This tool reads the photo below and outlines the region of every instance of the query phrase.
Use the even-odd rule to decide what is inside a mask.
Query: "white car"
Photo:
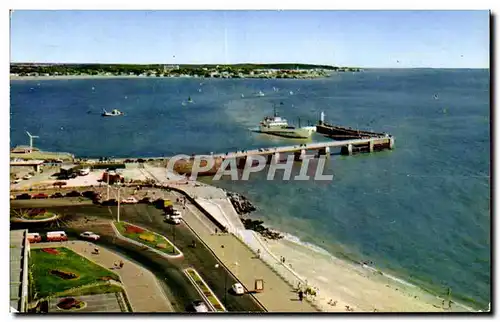
[[[24,180],[28,180],[28,179],[32,178],[32,175],[28,174],[23,177]]]
[[[245,294],[245,291],[241,283],[236,283],[232,285],[232,288],[233,292],[237,295],[241,295]]]
[[[183,217],[172,215],[167,215],[166,214],[165,219],[168,221],[174,224],[176,224],[176,225],[181,223],[181,218]]]
[[[90,240],[94,240],[95,241],[99,239],[100,237],[100,236],[92,232],[85,232],[81,234],[80,233],[80,237],[84,239]]]
[[[19,179],[16,179],[12,182],[15,184],[19,183],[23,180]]]
[[[201,300],[197,300],[192,303],[192,305],[193,307],[196,312],[209,312],[208,308],[205,303]]]
[[[129,204],[133,204],[138,203],[138,200],[132,196],[131,196],[127,198],[122,200],[122,203]]]

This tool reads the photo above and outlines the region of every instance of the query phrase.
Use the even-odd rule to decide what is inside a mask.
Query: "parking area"
[[[100,294],[72,297],[77,300],[85,302],[86,306],[82,309],[76,310],[63,310],[58,308],[57,305],[60,301],[66,298],[65,297],[50,299],[49,304],[49,313],[90,313],[88,312],[97,313],[114,313],[127,312],[123,298],[120,293],[108,293],[104,294]]]

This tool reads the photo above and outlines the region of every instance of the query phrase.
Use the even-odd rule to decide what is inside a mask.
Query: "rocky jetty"
[[[241,195],[236,193],[228,192],[227,191],[227,195],[236,211],[240,216],[244,215],[256,210],[256,207],[252,205],[250,201],[248,199]]]
[[[240,217],[241,220],[244,225],[245,229],[248,229],[256,231],[264,237],[270,239],[280,239],[284,237],[279,233],[263,226],[263,221],[259,220],[255,220],[242,218]]]

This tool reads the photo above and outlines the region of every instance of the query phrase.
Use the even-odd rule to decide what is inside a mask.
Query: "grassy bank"
[[[34,290],[37,294],[36,298],[41,298],[94,283],[100,283],[110,279],[119,281],[118,275],[96,264],[72,251],[64,247],[50,248],[51,251],[45,251],[49,249],[35,249],[31,250],[30,265],[30,269],[33,275]],[[56,274],[55,270],[75,277],[72,278],[60,277],[64,274]]]

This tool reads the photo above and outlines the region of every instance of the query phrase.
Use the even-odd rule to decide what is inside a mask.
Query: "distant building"
[[[179,65],[164,65],[163,68],[163,72],[165,73],[169,71],[181,69],[179,67]]]
[[[24,154],[30,153],[34,151],[38,151],[40,150],[34,147],[33,148],[29,146],[17,146],[11,150],[11,153],[15,153]]]
[[[22,161],[11,161],[10,164],[11,167],[25,167],[34,168],[32,169],[36,172],[39,172],[44,162],[43,160],[24,160]]]

